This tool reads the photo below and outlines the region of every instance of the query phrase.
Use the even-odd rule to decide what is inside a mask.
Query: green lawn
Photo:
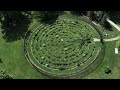
[[[32,64],[29,64],[24,55],[23,48],[23,40],[19,40],[11,43],[7,42],[4,42],[6,41],[2,38],[2,34],[0,31],[0,58],[2,59],[3,63],[0,63],[0,69],[4,69],[8,71],[9,74],[13,76],[13,78],[18,79],[29,79],[27,78],[31,79],[46,78],[48,78],[42,75],[34,69],[31,65]]]
[[[98,68],[92,72],[92,73],[85,77],[83,78],[88,79],[119,79],[120,77],[120,71],[119,73],[120,65],[120,54],[115,54],[115,49],[116,41],[111,41],[113,42],[108,42],[104,43],[106,44],[105,56],[102,63],[101,63],[99,67],[98,65]],[[119,34],[120,36],[120,32],[114,28],[113,29],[112,27],[113,31],[106,31],[108,35],[108,37],[103,37],[106,38],[113,38],[118,36]],[[113,74],[106,74],[104,71],[107,66],[111,69],[112,73]]]
[[[83,78],[88,79],[109,79],[109,78],[113,79],[117,79],[118,78],[119,80],[120,76],[120,71],[119,73],[120,65],[120,54],[118,54],[118,55],[114,53],[115,51],[114,52],[115,46],[116,41],[113,42],[107,42],[106,45],[106,51],[105,56],[102,63],[100,65],[97,69],[93,71],[94,72],[90,74],[87,76]],[[112,74],[106,74],[104,71],[107,66],[112,70]]]

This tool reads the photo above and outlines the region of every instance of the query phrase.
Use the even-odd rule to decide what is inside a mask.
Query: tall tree
[[[108,13],[105,13],[102,18],[100,22],[100,23],[102,26],[103,27],[106,29],[107,29],[111,30],[112,26],[108,23],[106,19],[109,18],[107,14]]]
[[[104,11],[94,11],[94,16],[96,21],[99,22],[100,22],[104,14]]]
[[[87,14],[88,17],[92,20],[94,20],[94,11],[88,11]]]
[[[29,16],[30,12],[26,11],[0,11],[0,15],[1,13],[0,18],[0,19],[2,26],[1,27],[3,30],[4,38],[8,41],[14,41],[18,39],[21,39],[24,35],[28,27],[28,25],[30,22]]]

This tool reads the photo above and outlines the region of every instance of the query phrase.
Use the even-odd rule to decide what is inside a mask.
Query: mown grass
[[[14,42],[7,42],[2,38],[2,34],[0,29],[0,58],[2,59],[3,63],[0,63],[0,69],[4,69],[7,70],[9,74],[13,76],[13,78],[18,79],[35,79],[42,78],[46,78],[46,77],[42,75],[38,72],[29,64],[24,55],[23,48],[23,38],[22,40],[18,40]]]
[[[120,65],[120,54],[116,55],[118,54],[115,54],[114,48],[115,50],[115,45],[116,41],[112,41],[114,42],[107,42],[106,45],[106,49],[105,56],[102,63],[100,65],[94,72],[83,78],[88,79],[119,79],[120,77],[120,71],[119,73]],[[107,74],[104,72],[106,68],[106,67],[110,67],[108,68],[112,71],[112,75],[111,73]]]
[[[111,41],[113,42],[107,42],[105,43],[106,45],[105,55],[103,61],[97,69],[87,76],[83,78],[85,79],[119,79],[120,77],[120,71],[119,73],[120,65],[120,54],[115,54],[115,49],[116,41]],[[109,36],[104,36],[104,38],[109,38],[107,39],[117,37],[120,33],[116,28],[112,27],[112,31],[108,30],[106,30],[106,32],[108,35]],[[106,67],[110,67],[109,68],[112,72],[113,73],[106,74],[105,71]],[[98,25],[98,27],[103,33],[103,31],[100,25]],[[120,25],[118,24],[117,24],[118,26]]]

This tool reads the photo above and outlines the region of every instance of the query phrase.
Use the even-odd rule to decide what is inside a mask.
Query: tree
[[[112,75],[112,71],[108,68],[107,68],[103,71],[107,74],[111,73]]]
[[[87,16],[90,17],[91,13],[91,11],[87,11]]]
[[[94,18],[94,11],[89,11],[88,10],[87,15],[91,20],[94,20],[95,16]]]
[[[90,17],[91,20],[96,21],[99,23],[100,22],[102,18],[105,13],[105,11],[87,11],[87,16]]]
[[[22,11],[2,11],[0,12],[1,14],[1,21],[6,23],[11,26],[12,26],[16,25],[20,23],[25,19],[29,17],[27,17],[29,14],[29,12],[25,11],[26,12]]]
[[[30,17],[30,12],[26,11],[0,11],[0,21],[2,25],[1,28],[4,30],[2,31],[4,35],[3,38],[7,40],[5,41],[11,41],[9,42],[14,41],[20,39],[23,37],[24,37],[24,35],[26,31],[28,28],[28,26],[30,22],[29,15]]]
[[[105,14],[104,14],[100,22],[100,23],[104,28],[106,25],[106,21],[107,23],[106,18],[107,20],[107,15]]]
[[[105,20],[108,18],[110,18],[112,12],[110,11],[71,11],[72,14],[79,15],[85,15],[89,17],[92,21],[96,21],[96,22],[101,24],[105,29],[107,29],[111,30],[111,25]]]

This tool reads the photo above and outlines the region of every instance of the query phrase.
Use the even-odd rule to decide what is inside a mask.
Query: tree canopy
[[[1,27],[3,31],[2,31],[4,35],[3,38],[7,39],[5,40],[7,41],[11,41],[9,42],[17,40],[23,37],[27,29],[30,22],[29,16],[29,12],[25,11],[1,11],[0,13],[0,17]]]

